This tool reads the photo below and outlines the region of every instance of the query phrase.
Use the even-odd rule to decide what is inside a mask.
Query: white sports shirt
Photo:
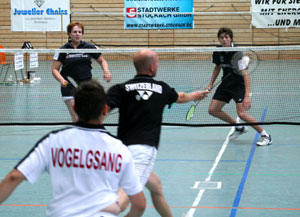
[[[76,126],[52,132],[42,138],[35,146],[16,167],[26,178],[30,183],[34,183],[45,170],[50,174],[53,198],[47,208],[46,213],[47,217],[56,217],[79,216],[90,217],[99,216],[98,212],[109,205],[117,201],[118,196],[117,191],[119,187],[122,187],[128,195],[134,195],[142,191],[142,187],[136,174],[135,167],[130,153],[127,147],[119,140],[115,138],[106,131],[103,126],[78,123]]]

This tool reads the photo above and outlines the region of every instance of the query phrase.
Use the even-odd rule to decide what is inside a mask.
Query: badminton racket
[[[233,70],[233,73],[243,76],[243,71],[246,70],[248,71],[248,74],[252,74],[255,70],[256,71],[260,63],[258,54],[254,51],[253,50],[249,50],[244,53],[239,51],[234,54],[231,59],[231,66]]]
[[[78,87],[78,83],[72,78],[73,77],[67,76],[67,80],[69,84],[70,83],[74,88],[77,88]]]

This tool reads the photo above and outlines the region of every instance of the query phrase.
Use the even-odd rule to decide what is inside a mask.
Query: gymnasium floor
[[[296,217],[300,215],[300,197],[299,164],[300,142],[299,138],[300,126],[278,125],[269,125],[264,128],[273,135],[273,145],[266,147],[259,147],[255,146],[258,137],[253,129],[236,140],[230,142],[226,138],[232,128],[225,127],[219,128],[163,127],[158,157],[154,170],[161,178],[165,195],[175,217],[205,217],[209,216],[218,217],[261,217],[265,216],[280,217]],[[0,181],[30,149],[37,140],[47,132],[62,126],[29,126],[25,127],[19,126],[0,127]],[[36,184],[32,185],[27,182],[23,182],[14,193],[0,208],[0,217],[17,217],[21,216],[40,217],[45,216],[45,209],[51,197],[51,192],[49,188],[49,177],[45,173]],[[148,191],[146,189],[147,207],[144,217],[153,217],[158,215],[152,205]],[[116,127],[106,127],[115,135]]]
[[[266,147],[256,147],[258,136],[253,129],[233,142],[227,139],[231,127],[163,127],[158,155],[154,170],[161,178],[165,195],[175,217],[300,217],[300,164],[299,160],[300,146],[300,126],[286,125],[267,125],[263,127],[272,135],[273,145]],[[51,74],[51,62],[40,64],[40,68],[36,70],[36,76],[42,79],[31,84],[15,84],[8,86],[0,83],[0,123],[32,123],[70,122],[70,117],[66,108],[61,99],[58,85]],[[252,108],[249,112],[258,120],[271,121],[285,121],[300,122],[300,90],[299,61],[262,61],[260,68],[251,78],[252,93]],[[6,175],[43,135],[62,126],[20,126],[16,125],[8,126],[0,126],[0,181]],[[4,204],[0,206],[0,217],[40,217],[45,216],[45,209],[51,197],[51,192],[49,188],[49,177],[45,173],[34,186],[25,181]],[[208,61],[169,62],[160,61],[160,69],[157,79],[166,81],[178,91],[191,91],[197,89],[203,89],[209,81],[212,70],[212,64]],[[134,76],[134,70],[132,62],[117,61],[109,63],[114,83],[122,82]],[[165,122],[185,123],[185,115],[191,103],[184,105],[175,105],[164,113]],[[216,119],[208,115],[207,111],[210,99],[209,98],[199,104],[194,117],[189,123],[217,123]],[[153,206],[148,192],[146,189],[147,207],[144,217],[154,217],[158,216]],[[107,89],[112,83],[103,83],[99,66],[94,66],[94,74]],[[235,115],[233,102],[226,107],[227,111]],[[116,122],[116,115],[108,116],[107,123]],[[106,128],[115,135],[116,131],[115,127]]]

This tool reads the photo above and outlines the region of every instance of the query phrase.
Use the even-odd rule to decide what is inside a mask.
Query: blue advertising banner
[[[193,29],[193,0],[125,0],[125,19],[124,28],[127,29]]]

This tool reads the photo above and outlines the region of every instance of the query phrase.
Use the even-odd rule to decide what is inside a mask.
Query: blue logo
[[[68,10],[63,10],[60,8],[56,9],[50,8],[45,9],[47,10],[42,10],[35,8],[34,8],[27,10],[19,10],[16,8],[15,7],[13,15],[46,15],[68,15]]]
[[[39,7],[40,7],[46,2],[43,0],[35,0],[34,3]]]

